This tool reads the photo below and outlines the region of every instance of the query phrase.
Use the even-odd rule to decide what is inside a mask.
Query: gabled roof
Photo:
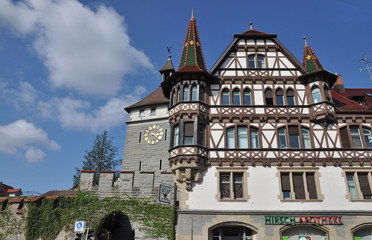
[[[261,31],[255,30],[253,28],[251,23],[250,22],[251,28],[251,29],[240,34],[234,34],[234,38],[233,40],[209,71],[212,75],[214,75],[216,70],[220,67],[233,50],[235,50],[234,46],[237,44],[240,39],[249,39],[253,38],[268,39],[272,40],[282,51],[283,53],[294,65],[302,74],[306,73],[306,69],[304,67],[290,51],[276,38],[278,36],[275,34],[269,34]]]
[[[305,46],[303,60],[303,64],[307,71],[310,72],[319,71],[324,69],[320,62],[316,56],[314,52],[308,44],[305,36],[304,35]]]
[[[206,65],[204,59],[203,53],[197,28],[196,22],[192,11],[192,15],[189,24],[182,53],[178,69],[178,71],[206,71]]]
[[[128,113],[130,109],[136,108],[153,105],[162,104],[166,104],[170,101],[168,99],[164,97],[161,87],[159,87],[154,91],[138,102],[129,106],[125,108],[125,109]]]

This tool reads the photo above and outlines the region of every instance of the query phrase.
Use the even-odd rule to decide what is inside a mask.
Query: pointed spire
[[[308,72],[312,72],[321,70],[325,70],[324,69],[320,62],[313,51],[309,45],[308,47],[307,39],[305,35],[304,34],[303,38],[305,42],[305,47],[304,51],[303,64],[305,68],[306,68]]]
[[[250,30],[253,30],[253,23],[251,22],[249,22],[250,28]]]
[[[193,11],[192,9],[192,15],[189,24],[184,45],[178,69],[178,71],[206,71],[206,67],[202,50],[198,33],[196,22]]]

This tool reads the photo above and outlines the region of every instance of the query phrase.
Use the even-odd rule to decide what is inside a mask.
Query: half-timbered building
[[[278,39],[276,35],[254,30],[251,23],[249,30],[240,34],[235,34],[233,40],[211,69],[207,71],[196,22],[192,15],[188,28],[178,70],[162,82],[163,93],[169,100],[170,143],[169,161],[179,193],[179,209],[177,213],[176,240],[284,239],[314,239],[372,239],[372,151],[372,120],[371,89],[345,89],[341,77],[325,70],[305,39],[304,59],[302,65]]]

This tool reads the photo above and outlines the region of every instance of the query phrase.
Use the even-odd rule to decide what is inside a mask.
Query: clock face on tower
[[[145,142],[149,144],[155,144],[162,140],[163,136],[164,133],[162,128],[158,125],[155,124],[150,126],[145,130],[144,138]]]

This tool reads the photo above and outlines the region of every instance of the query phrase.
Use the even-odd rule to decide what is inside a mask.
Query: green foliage
[[[49,240],[55,239],[61,230],[72,231],[75,220],[86,220],[88,228],[93,228],[96,234],[98,231],[103,218],[108,215],[114,212],[121,212],[129,217],[132,222],[140,223],[142,226],[140,230],[146,233],[148,237],[154,239],[163,238],[174,239],[174,211],[173,207],[153,203],[146,199],[135,199],[129,198],[125,199],[115,198],[107,198],[101,199],[87,192],[79,192],[77,198],[60,198],[55,200],[43,199],[41,206],[39,207],[34,203],[27,204],[27,215],[25,227],[26,234],[26,238],[32,240],[36,239]],[[0,239],[3,237],[0,234]]]
[[[86,152],[84,156],[85,160],[83,161],[83,165],[81,169],[75,167],[75,174],[73,177],[73,188],[78,187],[80,180],[80,170],[95,170],[97,171],[94,177],[93,184],[94,186],[98,185],[100,171],[111,171],[115,170],[120,163],[120,159],[116,159],[118,155],[118,148],[115,146],[113,146],[113,137],[109,138],[106,129],[102,134],[97,135],[91,150]]]

